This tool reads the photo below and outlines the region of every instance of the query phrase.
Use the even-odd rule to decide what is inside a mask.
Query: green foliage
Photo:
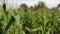
[[[30,11],[22,11],[14,10],[16,11],[10,10],[6,11],[6,7],[3,7],[2,11],[0,12],[3,14],[0,14],[0,34],[60,34],[60,12],[52,12],[44,11],[40,12],[38,11],[34,12]],[[24,5],[23,4],[23,6],[24,6]],[[26,8],[26,7],[25,6],[25,8]],[[4,11],[3,12],[3,10],[4,10]]]
[[[25,4],[21,4],[20,7],[21,11],[27,11],[28,10],[28,6]]]
[[[38,13],[40,12],[34,12],[26,11],[28,12],[20,11],[20,12],[16,10],[13,12],[11,9],[8,13],[8,16],[6,15],[8,17],[8,21],[6,17],[5,19],[4,16],[3,16],[2,15],[5,15],[2,13],[3,14],[0,16],[1,17],[2,16],[3,17],[1,19],[3,19],[0,24],[2,24],[6,27],[3,27],[5,28],[0,30],[3,30],[3,33],[5,29],[5,32],[7,32],[7,34],[59,34],[60,29],[59,25],[60,27],[60,16],[59,15],[60,13],[56,12],[52,13],[52,12],[45,11],[45,12]],[[6,19],[6,21],[4,20]],[[7,25],[6,23],[7,21]],[[1,25],[0,27],[2,27]],[[3,22],[4,23],[2,23],[2,22]]]
[[[40,1],[39,3],[38,1],[38,7],[43,8],[41,7],[45,7],[45,6],[44,2]]]

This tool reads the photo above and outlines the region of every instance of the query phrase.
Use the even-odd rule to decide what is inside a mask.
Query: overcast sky
[[[19,4],[25,3],[29,6],[33,6],[33,5],[37,4],[37,3],[39,0],[8,0],[7,3],[7,4],[9,8],[9,4],[10,2],[11,6],[15,7],[21,5]],[[40,0],[42,1],[44,2],[46,6],[50,8],[55,7],[60,3],[60,0]],[[1,4],[1,0],[0,0],[0,4]],[[14,2],[13,4],[11,3]]]

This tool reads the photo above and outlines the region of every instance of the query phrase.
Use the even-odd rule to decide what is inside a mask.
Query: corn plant
[[[4,2],[2,11],[0,11],[0,34],[60,34],[60,14],[59,16],[60,13],[58,12],[51,12],[45,11],[41,11],[41,13],[38,11],[34,12],[30,11],[25,11],[11,10],[6,10],[6,2],[5,4]]]

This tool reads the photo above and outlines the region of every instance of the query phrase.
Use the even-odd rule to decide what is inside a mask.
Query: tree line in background
[[[43,1],[39,1],[37,6],[36,4],[33,6],[27,7],[29,6],[24,3],[19,6],[19,8],[17,8],[17,10],[22,11],[38,11],[45,10],[52,11],[50,10],[59,11],[60,5],[59,3],[57,7],[54,7],[50,9],[47,7],[46,6],[44,2]],[[3,6],[0,6],[0,10],[2,7]],[[12,9],[11,7],[10,9]]]
[[[43,1],[39,1],[37,6],[36,4],[33,6],[27,7],[29,6],[24,3],[19,6],[18,10],[23,11],[39,11],[46,10],[51,11],[51,10],[55,11],[59,11],[60,5],[59,3],[57,6],[58,7],[54,7],[50,9],[47,7],[46,6],[44,2]]]

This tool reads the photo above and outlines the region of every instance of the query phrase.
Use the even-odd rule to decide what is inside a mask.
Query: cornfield
[[[7,10],[6,12],[6,8],[5,4],[3,4],[3,8],[4,9],[0,10],[0,34],[60,34],[60,12],[51,12],[45,11],[37,12],[39,11],[34,12],[30,11],[24,12],[26,11],[22,11],[14,10],[16,11],[11,10]]]

